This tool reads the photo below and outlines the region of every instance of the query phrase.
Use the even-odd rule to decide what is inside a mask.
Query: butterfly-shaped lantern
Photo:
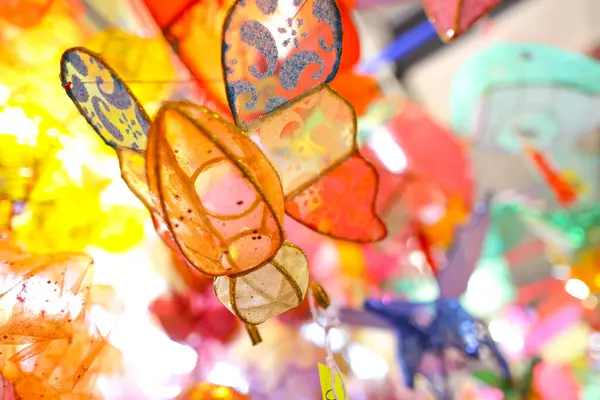
[[[302,9],[279,7],[277,1],[238,1],[231,9],[224,27],[223,61],[228,97],[237,125],[232,124],[206,108],[182,101],[165,102],[152,122],[124,82],[99,56],[82,47],[66,50],[61,61],[61,79],[70,97],[93,128],[118,153],[123,178],[152,213],[157,229],[171,246],[185,256],[189,264],[201,272],[214,277],[214,290],[220,301],[245,323],[254,342],[261,341],[255,326],[298,305],[304,298],[309,285],[308,263],[303,250],[284,240],[283,220],[284,210],[310,227],[331,235],[361,241],[374,240],[385,236],[385,228],[372,211],[378,178],[372,167],[356,154],[354,138],[356,119],[351,106],[322,83],[335,75],[341,49],[341,23],[335,2],[328,0],[307,1]],[[285,53],[278,48],[266,25],[290,20],[298,26],[296,48],[301,43],[309,48]],[[328,299],[321,287],[314,283],[313,288],[321,305],[327,306]],[[309,32],[320,33],[319,40],[303,43]],[[259,54],[266,62],[255,65]],[[301,26],[311,27],[304,35]],[[285,57],[280,67],[278,54]],[[252,139],[262,139],[257,145]]]

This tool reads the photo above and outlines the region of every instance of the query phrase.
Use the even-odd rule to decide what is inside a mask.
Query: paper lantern
[[[464,63],[453,82],[452,101],[452,124],[455,131],[473,140],[475,145],[472,155],[482,154],[476,161],[493,165],[475,165],[477,171],[492,170],[494,174],[485,175],[481,180],[486,186],[501,189],[508,183],[511,189],[523,190],[530,197],[546,199],[565,191],[565,186],[570,186],[578,201],[594,203],[600,194],[596,168],[599,159],[597,142],[600,116],[593,111],[600,88],[600,63],[581,54],[543,45],[506,43],[491,46]],[[508,182],[494,171],[494,167],[512,168],[502,176],[510,175],[512,179]],[[535,178],[547,184],[543,191],[536,189]],[[589,186],[585,191],[581,186]]]
[[[283,215],[281,186],[275,170],[266,160],[258,148],[234,126],[220,119],[217,115],[190,103],[179,102],[165,104],[159,112],[152,127],[147,152],[147,171],[151,191],[158,194],[158,200],[166,221],[181,251],[194,266],[206,274],[215,276],[237,274],[254,268],[275,255],[283,240],[282,221]]]
[[[192,385],[176,398],[176,400],[250,400],[250,397],[241,394],[234,389],[226,386],[223,386],[210,383],[200,383]]]
[[[305,254],[297,247],[284,241],[283,223],[284,203],[283,190],[276,171],[256,145],[238,128],[207,109],[184,101],[164,102],[148,133],[149,118],[126,86],[106,63],[87,49],[69,49],[62,57],[61,77],[69,95],[94,129],[118,153],[124,179],[152,213],[157,231],[173,249],[184,256],[189,266],[206,275],[221,277],[215,283],[215,291],[220,300],[245,323],[254,341],[260,341],[254,325],[300,304],[308,287],[308,265]],[[78,76],[87,76],[92,71],[99,76],[92,97]],[[252,312],[250,303],[254,297],[262,308]],[[103,86],[104,81],[110,83],[110,90]],[[108,120],[107,115],[113,116],[114,120]]]

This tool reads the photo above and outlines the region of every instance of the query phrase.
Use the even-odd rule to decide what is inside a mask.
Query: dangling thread
[[[331,348],[330,339],[330,333],[331,329],[339,327],[341,324],[334,307],[328,307],[326,311],[324,308],[322,313],[319,312],[316,305],[318,301],[313,293],[315,292],[320,293],[313,288],[321,288],[322,293],[326,293],[319,284],[314,283],[311,289],[308,293],[308,297],[311,315],[314,323],[324,330],[324,346],[326,353],[326,366],[333,372],[330,374],[332,391],[335,399],[339,400],[347,398],[347,393],[345,384],[342,378],[342,373],[334,358],[334,354]],[[340,381],[343,393],[343,398],[338,394],[336,389],[335,380],[335,376],[339,376]]]

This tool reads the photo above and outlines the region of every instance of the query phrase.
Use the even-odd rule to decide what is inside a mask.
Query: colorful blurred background
[[[263,342],[253,347],[240,322],[214,297],[210,279],[196,273],[157,236],[151,216],[121,178],[118,160],[76,110],[59,79],[61,54],[68,48],[83,46],[101,55],[129,86],[152,117],[165,100],[186,99],[229,117],[221,64],[221,29],[232,0],[0,0],[0,203],[5,232],[28,254],[88,253],[93,259],[93,285],[107,291],[88,315],[113,352],[94,373],[95,392],[50,390],[48,397],[31,397],[16,380],[14,352],[30,347],[31,357],[50,336],[24,340],[9,325],[11,287],[7,271],[22,255],[4,257],[0,319],[8,332],[0,341],[2,373],[4,399],[22,398],[138,400],[190,399],[324,399],[318,366],[330,351],[346,380],[346,397],[353,400],[422,399],[490,399],[600,400],[600,99],[600,3],[596,0],[523,0],[446,2],[446,8],[494,9],[450,42],[440,39],[441,2],[404,0],[338,0],[344,26],[343,58],[339,73],[329,85],[353,105],[357,115],[357,140],[360,152],[379,172],[377,211],[389,230],[384,241],[362,244],[327,238],[286,217],[287,238],[303,248],[310,262],[310,274],[329,292],[333,325],[324,329],[324,318],[312,316],[308,302],[260,325]],[[500,359],[493,350],[470,354],[464,323],[475,320],[485,332],[474,341],[497,343]],[[49,357],[21,370],[36,376],[35,386],[47,379],[41,370],[57,374],[58,357]],[[421,305],[418,310],[377,319],[377,301],[392,310],[395,305]],[[443,315],[445,299],[457,298],[468,315]],[[406,366],[413,356],[408,341],[423,337],[416,372]],[[510,369],[510,381],[501,375],[504,358]],[[414,386],[406,376],[415,372]]]

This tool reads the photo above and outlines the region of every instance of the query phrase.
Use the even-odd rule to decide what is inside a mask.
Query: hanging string
[[[142,84],[140,85],[148,84],[146,85],[166,84],[181,85],[197,83],[199,84],[208,83],[213,83],[223,81],[223,78],[215,79],[207,79],[189,78],[191,79],[177,80],[120,80],[118,81],[129,85],[132,84]],[[356,90],[346,89],[344,93],[352,94],[365,92],[365,90],[361,89]],[[72,82],[68,82],[63,86],[66,90],[70,90],[72,87]],[[82,81],[81,83],[86,85],[91,84],[99,84],[95,81]],[[114,82],[102,82],[103,85],[114,85]]]
[[[311,315],[314,323],[324,330],[324,346],[326,353],[326,366],[333,372],[330,374],[332,391],[335,400],[347,399],[347,393],[345,384],[342,378],[342,373],[334,358],[334,353],[331,347],[330,340],[330,333],[332,329],[340,326],[341,324],[334,306],[329,306],[327,310],[318,309],[316,305],[316,301],[311,290],[308,290],[308,297]],[[335,384],[335,376],[339,376],[340,381],[343,393],[343,398],[337,392]]]

